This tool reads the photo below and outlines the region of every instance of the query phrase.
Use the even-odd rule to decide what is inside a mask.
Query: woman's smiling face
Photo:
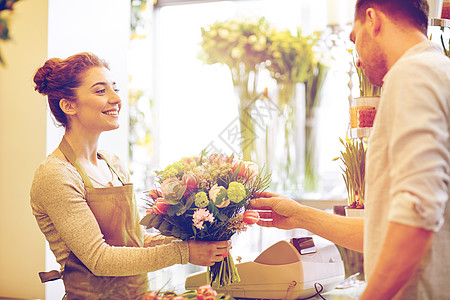
[[[76,113],[71,117],[71,126],[81,127],[87,130],[100,133],[106,131],[117,129],[119,126],[118,118],[121,107],[121,100],[117,92],[116,83],[112,81],[110,71],[104,67],[92,67],[83,74],[83,80],[81,85],[77,89],[77,99],[75,102]]]

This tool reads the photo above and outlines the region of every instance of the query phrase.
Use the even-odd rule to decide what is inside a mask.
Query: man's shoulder
[[[427,41],[410,49],[404,56],[399,59],[398,63],[394,65],[393,69],[397,68],[407,69],[411,69],[418,68],[422,71],[430,72],[430,73],[443,71],[450,74],[450,59],[444,55],[443,49],[438,45],[431,42]]]
[[[430,42],[425,44],[424,44],[418,49],[409,53],[408,52],[395,63],[393,67],[389,70],[388,75],[385,79],[391,81],[396,78],[402,81],[410,79],[414,81],[420,80],[424,83],[428,82],[437,84],[441,86],[450,86],[450,59],[444,55],[443,50]]]

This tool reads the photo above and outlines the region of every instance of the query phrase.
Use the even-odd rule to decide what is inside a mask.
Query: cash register
[[[345,279],[344,265],[336,246],[332,243],[317,236],[308,236],[286,240],[282,240],[274,244],[262,252],[255,260],[236,264],[241,281],[222,287],[215,287],[217,292],[227,294],[237,298],[262,299],[302,299],[314,296],[319,290],[323,293],[333,289]],[[190,275],[186,280],[185,287],[188,290],[194,290],[205,284],[207,279],[206,271]]]

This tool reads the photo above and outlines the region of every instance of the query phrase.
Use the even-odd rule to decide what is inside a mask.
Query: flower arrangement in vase
[[[321,32],[315,32],[310,35],[304,35],[300,27],[294,35],[288,30],[276,31],[270,37],[270,45],[268,49],[268,60],[267,67],[273,79],[277,82],[278,90],[278,106],[281,110],[283,115],[282,124],[277,124],[280,128],[279,134],[284,136],[284,143],[277,143],[282,148],[276,152],[284,154],[278,156],[282,159],[278,162],[283,166],[280,170],[279,176],[283,181],[283,190],[298,190],[302,188],[304,192],[316,191],[318,184],[316,136],[315,111],[320,103],[319,95],[328,70],[327,66],[320,59],[319,52],[315,50],[321,38]],[[305,120],[304,131],[304,138],[305,142],[304,153],[299,153],[300,147],[295,147],[295,143],[300,139],[297,135],[299,130],[298,111],[304,111]],[[298,107],[296,88],[298,83],[303,83],[305,87],[305,103],[304,107]],[[295,169],[304,154],[304,177],[303,186],[299,187],[300,170]]]
[[[242,140],[241,147],[243,159],[247,161],[254,160],[256,148],[254,140],[254,127],[249,110],[252,104],[259,94],[257,90],[257,84],[260,71],[268,58],[266,50],[268,46],[268,36],[271,32],[270,24],[263,18],[257,19],[240,19],[221,21],[217,21],[212,24],[201,29],[202,40],[200,44],[201,48],[198,58],[207,64],[215,64],[217,63],[226,65],[230,70],[234,88],[239,100],[238,108],[241,125],[240,132]]]
[[[219,21],[203,28],[201,32],[202,38],[199,59],[208,64],[220,63],[228,66],[231,72],[234,87],[239,99],[239,114],[241,129],[241,147],[243,160],[265,162],[269,164],[274,176],[275,188],[281,188],[285,190],[299,190],[302,177],[298,168],[301,160],[301,156],[305,155],[305,184],[311,191],[317,187],[317,169],[314,156],[317,151],[315,146],[314,117],[314,112],[319,103],[319,93],[327,73],[328,67],[322,63],[314,50],[320,37],[320,33],[316,32],[310,35],[304,35],[299,27],[294,35],[290,30],[277,30],[264,18],[257,19],[243,19]],[[261,94],[257,88],[258,79],[264,70],[269,71],[271,77],[276,81],[278,89],[278,100],[276,104],[278,109],[281,113],[270,124],[272,134],[267,132],[260,134],[266,138],[266,147],[273,154],[265,153],[265,159],[261,159],[255,140],[255,125],[252,116],[252,109]],[[304,111],[308,126],[305,125],[305,154],[299,153],[301,148],[298,135],[300,127],[297,116],[299,111]],[[296,88],[298,83],[305,83],[305,107],[298,107]]]
[[[344,151],[340,151],[340,157],[335,158],[334,160],[341,160],[343,164],[341,168],[343,172],[342,175],[346,186],[348,199],[348,208],[353,209],[364,209],[365,191],[365,169],[366,147],[363,138],[351,140],[349,139],[344,140],[340,139],[340,141],[344,147]]]

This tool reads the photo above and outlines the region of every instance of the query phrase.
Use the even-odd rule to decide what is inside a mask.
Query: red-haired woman
[[[43,281],[50,280],[62,275],[68,299],[139,299],[148,288],[147,273],[173,265],[190,263],[207,266],[223,259],[221,255],[229,250],[228,242],[206,242],[192,241],[186,242],[156,235],[144,235],[139,224],[139,218],[129,174],[114,154],[97,150],[98,141],[102,132],[113,130],[119,127],[118,119],[121,108],[121,102],[116,85],[111,76],[107,63],[91,53],[80,53],[63,60],[56,58],[50,59],[35,73],[34,80],[38,92],[47,96],[51,111],[57,122],[65,127],[65,133],[58,148],[46,158],[36,171],[31,190],[31,207],[37,221],[61,267],[61,272],[40,274]]]

